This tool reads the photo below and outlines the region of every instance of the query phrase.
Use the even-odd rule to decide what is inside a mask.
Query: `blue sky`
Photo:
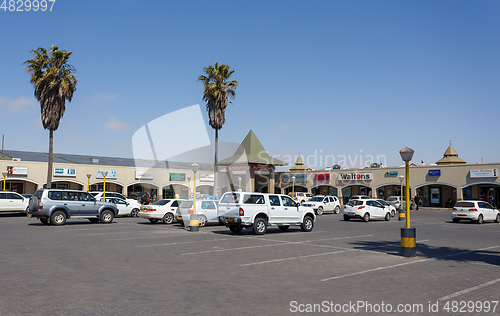
[[[200,103],[207,126],[208,122],[202,99],[202,84],[196,81],[203,68],[217,61],[231,66],[235,71],[233,78],[241,83],[226,113],[226,122],[220,133],[220,141],[240,143],[251,128],[270,154],[279,157],[302,155],[310,158],[309,163],[321,168],[320,156],[348,157],[354,166],[360,162],[354,157],[384,156],[386,165],[402,165],[398,150],[407,146],[415,149],[414,162],[433,163],[441,158],[451,140],[460,157],[468,162],[499,162],[498,120],[500,112],[500,1],[145,1],[79,1],[57,0],[51,12],[12,12],[0,10],[1,45],[0,50],[0,132],[5,135],[5,149],[36,151],[48,151],[48,131],[41,129],[39,105],[33,97],[33,89],[23,65],[31,49],[57,44],[59,48],[74,52],[69,61],[77,70],[78,85],[72,102],[66,104],[66,112],[54,137],[54,152],[95,155],[133,157],[131,137],[140,127],[165,114]],[[183,131],[172,131],[165,139],[181,137]],[[206,129],[213,140],[213,129]]]

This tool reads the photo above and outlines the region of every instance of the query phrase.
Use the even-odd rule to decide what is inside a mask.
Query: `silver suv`
[[[28,217],[36,217],[44,224],[48,225],[52,224],[57,226],[65,224],[67,219],[72,218],[87,218],[90,222],[95,223],[99,221],[103,223],[112,223],[114,216],[118,215],[118,210],[113,203],[96,201],[94,197],[89,193],[85,191],[58,189],[38,189],[30,198],[28,208]]]

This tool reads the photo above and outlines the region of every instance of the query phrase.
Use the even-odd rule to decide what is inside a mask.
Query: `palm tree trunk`
[[[47,182],[47,188],[51,189],[52,179],[53,159],[53,130],[50,130],[49,139],[49,152],[48,163]]]
[[[214,172],[214,190],[213,195],[219,196],[218,191],[218,129],[215,129],[215,153]]]

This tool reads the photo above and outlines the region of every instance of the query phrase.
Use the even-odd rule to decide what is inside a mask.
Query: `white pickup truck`
[[[255,234],[260,235],[265,234],[268,226],[277,225],[279,229],[284,231],[288,229],[291,225],[300,226],[303,232],[308,232],[312,231],[316,217],[312,208],[301,206],[286,195],[262,193],[250,192],[226,192],[219,201],[218,212],[221,221],[234,233],[239,233],[245,228],[251,228]]]

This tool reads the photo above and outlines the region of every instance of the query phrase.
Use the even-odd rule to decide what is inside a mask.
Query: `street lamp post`
[[[296,178],[295,176],[292,176],[292,199],[295,199],[294,194],[294,185]]]
[[[187,197],[188,201],[190,199],[191,189],[190,185],[191,177],[187,177],[188,183],[188,199]]]
[[[2,174],[3,178],[3,191],[5,191],[6,187],[6,180],[7,172],[3,172]]]
[[[105,185],[106,185],[105,179],[106,181],[106,177],[108,173],[108,171],[106,170],[105,170],[101,171],[101,172],[103,176],[104,181],[103,182],[103,198],[105,202],[105,194],[106,189]]]
[[[87,174],[86,175],[88,179],[88,184],[87,191],[90,191],[90,187],[89,189],[90,185],[90,182],[91,174],[89,173]]]
[[[401,185],[400,194],[401,196],[400,200],[399,215],[399,221],[401,221],[405,220],[405,211],[403,208],[403,184],[404,176],[402,175],[400,175],[399,178]]]
[[[405,257],[416,257],[416,228],[410,228],[410,203],[409,180],[409,163],[413,157],[414,151],[410,148],[405,147],[400,152],[403,161],[405,161],[405,167],[406,189],[406,228],[401,228],[401,255]]]
[[[193,176],[194,185],[193,186],[193,190],[194,194],[193,199],[193,214],[191,214],[190,219],[190,231],[193,232],[198,232],[199,230],[199,217],[197,213],[196,215],[196,172],[197,172],[199,168],[199,164],[195,163],[194,162],[191,166],[194,175]]]
[[[238,177],[239,185],[239,190],[237,190],[241,192],[242,191],[241,187],[241,183],[242,179],[241,177]]]

